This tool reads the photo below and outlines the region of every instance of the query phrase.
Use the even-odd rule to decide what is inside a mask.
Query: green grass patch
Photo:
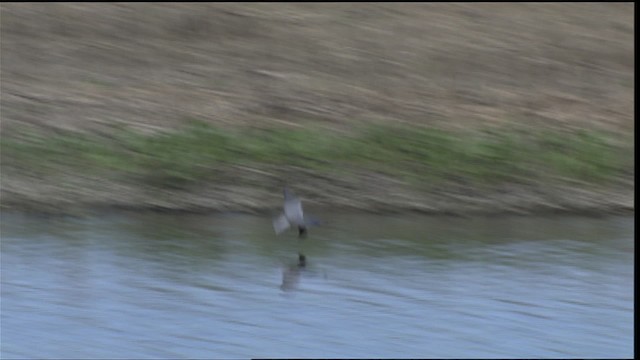
[[[264,164],[297,166],[328,173],[348,169],[359,169],[381,172],[408,180],[416,184],[460,180],[481,184],[546,181],[550,178],[594,182],[606,182],[625,172],[626,168],[633,166],[633,143],[623,146],[611,141],[613,135],[592,131],[571,132],[549,131],[526,132],[512,129],[495,129],[491,131],[455,132],[426,128],[374,125],[346,134],[339,134],[312,128],[291,129],[287,128],[223,130],[200,122],[193,122],[178,131],[148,135],[120,129],[108,137],[67,132],[48,134],[24,131],[2,136],[1,149],[3,171],[28,171],[43,177],[59,171],[73,171],[124,176],[149,185],[170,188],[184,188],[200,182],[215,181],[217,168],[230,164]]]

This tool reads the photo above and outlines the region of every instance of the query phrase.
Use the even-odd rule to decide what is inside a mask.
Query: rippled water
[[[592,218],[564,217],[535,218],[513,217],[496,219],[346,214],[324,214],[329,226],[311,230],[308,239],[299,244],[294,233],[275,237],[268,217],[232,215],[121,214],[88,219],[35,217],[6,213],[2,215],[1,358],[237,358],[260,357],[509,357],[573,357],[633,357],[633,221],[632,217]],[[306,254],[306,267],[298,265],[298,251]]]

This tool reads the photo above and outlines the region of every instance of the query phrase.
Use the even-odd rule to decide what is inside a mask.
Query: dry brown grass
[[[124,4],[7,3],[1,5],[1,115],[3,132],[20,123],[95,131],[120,124],[144,131],[173,127],[190,118],[219,124],[261,126],[314,124],[344,130],[360,122],[395,121],[432,126],[472,127],[516,122],[555,127],[592,127],[628,132],[633,130],[634,53],[633,48],[633,3],[516,3],[494,4],[398,3],[266,4],[260,3]]]

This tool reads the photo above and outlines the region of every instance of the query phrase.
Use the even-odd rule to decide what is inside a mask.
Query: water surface
[[[160,358],[341,357],[534,358],[624,358],[633,356],[633,219],[629,217],[590,218],[578,217],[551,217],[455,218],[412,215],[384,216],[356,214],[320,214],[330,225],[310,231],[306,241],[299,243],[294,232],[275,237],[269,217],[234,215],[121,214],[90,218],[51,218],[2,213],[1,358]],[[298,264],[298,252],[306,254],[306,267]]]

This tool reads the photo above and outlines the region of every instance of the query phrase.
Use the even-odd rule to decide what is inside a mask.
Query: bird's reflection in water
[[[299,284],[301,274],[306,268],[306,258],[304,254],[300,253],[299,252],[298,261],[296,264],[292,264],[284,267],[283,270],[283,274],[282,283],[280,287],[282,291],[289,291],[296,290]]]

